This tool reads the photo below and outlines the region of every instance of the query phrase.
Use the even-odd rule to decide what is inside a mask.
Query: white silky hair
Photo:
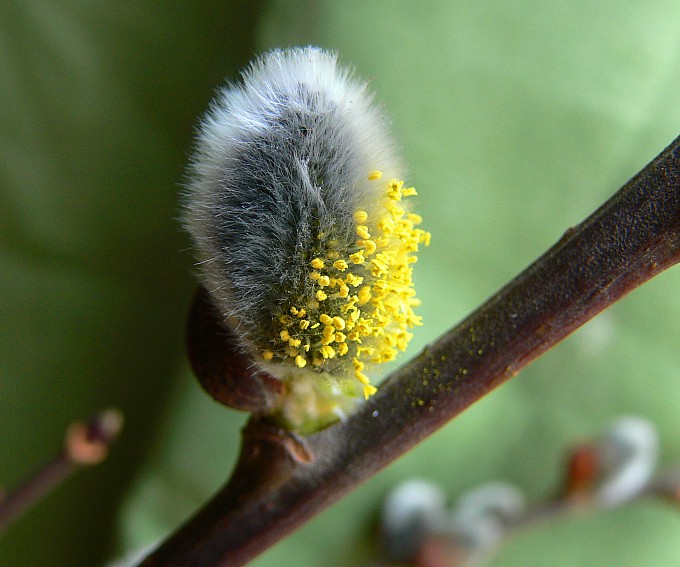
[[[257,58],[243,74],[241,82],[221,89],[199,126],[195,151],[191,162],[185,194],[183,220],[197,248],[198,266],[205,286],[226,323],[239,334],[245,348],[261,351],[271,346],[274,313],[314,293],[313,283],[308,278],[310,254],[320,233],[333,234],[338,251],[348,251],[356,240],[354,211],[375,209],[380,199],[378,185],[367,180],[368,172],[380,169],[388,179],[403,176],[387,118],[370,93],[366,82],[356,78],[351,70],[338,64],[337,55],[312,46],[272,51]]]

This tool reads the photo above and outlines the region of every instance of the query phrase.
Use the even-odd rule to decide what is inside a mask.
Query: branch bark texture
[[[385,381],[374,396],[346,421],[302,439],[255,416],[244,429],[241,457],[228,484],[200,511],[143,562],[142,566],[227,566],[245,563],[417,444],[472,404],[521,370],[526,365],[618,299],[680,260],[680,137],[676,140],[589,218],[567,231],[553,247],[458,325]]]

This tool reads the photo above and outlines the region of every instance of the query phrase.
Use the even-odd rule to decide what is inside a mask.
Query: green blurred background
[[[188,240],[176,223],[178,194],[196,120],[219,84],[264,49],[311,43],[334,49],[368,79],[394,119],[433,245],[422,255],[415,274],[425,322],[409,350],[411,356],[479,304],[595,208],[680,133],[680,4],[673,1],[473,2],[371,1],[172,2],[7,0],[0,5],[0,484],[11,486],[57,449],[68,422],[113,405],[126,412],[127,426],[109,461],[69,480],[0,538],[1,566],[93,566],[159,538],[185,518],[225,480],[234,459],[244,415],[217,406],[200,391],[186,366],[182,328],[194,284]],[[547,497],[559,481],[564,449],[625,413],[650,417],[659,426],[664,464],[680,461],[680,328],[680,272],[675,269],[636,291],[351,495],[255,561],[254,565],[353,566],[371,560],[373,527],[381,498],[400,480],[414,476],[439,481],[451,498],[484,481],[500,479],[516,483],[532,500]],[[624,509],[556,522],[518,536],[501,549],[491,565],[680,565],[680,515],[657,502],[642,502]]]

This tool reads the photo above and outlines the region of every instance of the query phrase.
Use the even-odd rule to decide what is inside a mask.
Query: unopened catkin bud
[[[408,201],[416,190],[403,184],[403,172],[385,115],[375,103],[366,83],[338,64],[336,55],[311,47],[272,51],[259,58],[243,74],[243,82],[223,88],[200,124],[185,197],[184,222],[196,245],[199,270],[214,306],[258,367],[286,382],[289,394],[282,411],[285,420],[297,428],[342,416],[356,397],[370,397],[377,389],[369,382],[370,367],[393,359],[412,337],[410,329],[421,322],[411,308],[416,305],[411,273],[419,246],[429,242],[429,234],[416,227],[421,217],[411,213]]]

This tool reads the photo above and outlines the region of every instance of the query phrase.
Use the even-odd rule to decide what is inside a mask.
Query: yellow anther
[[[367,212],[362,210],[359,210],[354,213],[354,219],[357,223],[358,224],[364,224],[368,218],[368,214]]]
[[[370,238],[370,234],[368,230],[368,227],[364,225],[360,225],[356,227],[356,234],[362,238],[364,239],[368,239]]]
[[[357,276],[351,273],[350,273],[345,277],[345,281],[350,285],[354,287],[358,287],[362,283],[364,278],[361,276]]]
[[[404,184],[404,181],[396,180],[398,179],[394,178],[389,182],[388,187],[390,190],[394,190],[401,191]]]
[[[359,250],[359,251],[353,254],[349,257],[351,261],[355,264],[359,265],[364,263],[365,259],[363,250]]]
[[[373,395],[377,392],[377,388],[369,384],[368,385],[364,385],[363,390],[364,396],[366,400],[367,400]]]
[[[297,355],[295,358],[295,363],[299,368],[303,368],[306,366],[307,362],[305,358],[301,355]]]
[[[340,260],[336,260],[333,264],[334,268],[335,268],[340,271],[343,272],[348,268],[348,264],[345,260],[339,259]]]
[[[378,277],[384,275],[388,273],[388,265],[379,258],[375,258],[371,260],[372,269],[371,272],[374,276]]]
[[[328,326],[325,326],[322,333],[324,337],[334,337],[336,331],[335,327],[331,325],[326,325]]]
[[[263,359],[268,361],[272,360],[274,356],[274,352],[270,350],[269,350],[262,352],[262,357]]]
[[[368,180],[372,181],[381,179],[383,175],[382,171],[377,170],[373,170],[368,173]]]
[[[324,261],[322,259],[318,258],[314,258],[310,263],[313,268],[318,269],[323,269],[325,265]]]
[[[371,289],[369,286],[363,286],[359,291],[358,295],[359,301],[359,305],[362,305],[368,302],[372,298]]]
[[[361,240],[357,241],[357,245],[363,248],[366,256],[370,256],[375,252],[377,248],[377,243],[372,240]]]
[[[331,346],[325,345],[318,350],[324,359],[334,358],[336,353],[334,349]]]

